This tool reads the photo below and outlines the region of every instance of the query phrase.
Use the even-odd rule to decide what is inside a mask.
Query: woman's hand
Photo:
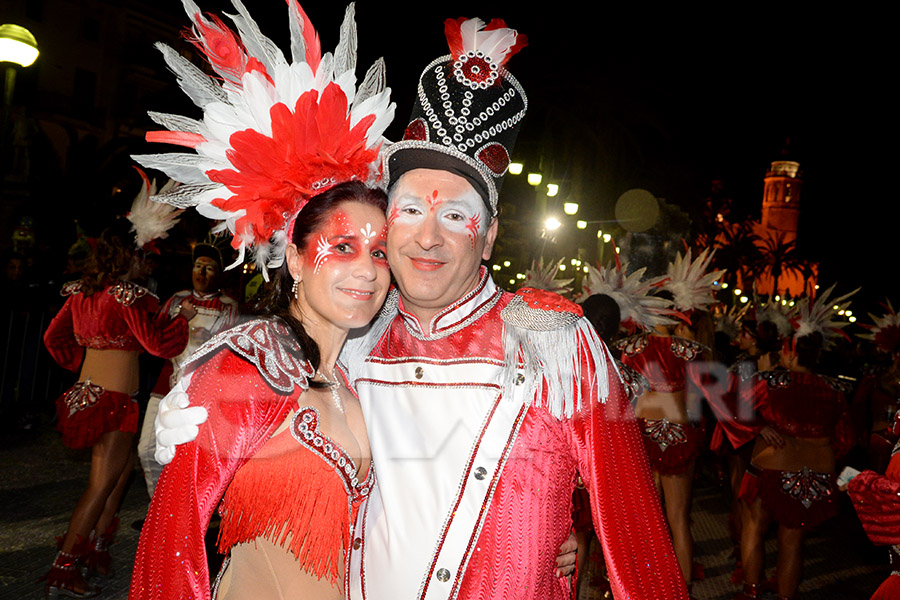
[[[785,440],[776,430],[769,426],[764,426],[760,432],[760,435],[767,444],[776,448],[782,448],[785,444]]]

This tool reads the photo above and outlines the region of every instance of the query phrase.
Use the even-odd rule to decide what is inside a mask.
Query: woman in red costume
[[[187,342],[188,320],[195,311],[190,303],[183,304],[181,314],[172,320],[165,316],[157,316],[158,301],[148,290],[128,281],[129,275],[141,266],[124,218],[100,236],[81,280],[66,284],[61,292],[67,301],[47,329],[44,339],[48,351],[61,366],[79,373],[78,381],[57,400],[58,428],[69,448],[92,448],[91,470],[87,488],[76,505],[56,558],[47,576],[46,595],[82,598],[95,596],[100,590],[83,579],[82,568],[104,575],[109,573],[109,545],[117,525],[116,512],[133,466],[133,440],[137,427],[139,409],[134,396],[139,384],[138,356],[144,349],[165,359],[177,355]]]
[[[180,447],[173,462],[164,469],[142,531],[131,588],[131,598],[210,598],[204,535],[210,518],[222,495],[219,549],[229,556],[216,583],[216,597],[231,600],[247,598],[343,598],[343,575],[357,510],[373,482],[368,440],[360,406],[334,365],[349,329],[367,325],[382,305],[390,282],[385,250],[385,194],[353,181],[333,188],[310,200],[297,217],[291,241],[263,316],[214,337],[187,368],[189,383],[182,381],[192,405],[204,406],[210,416],[196,440]]]
[[[835,489],[835,459],[850,448],[851,430],[845,395],[849,387],[839,380],[815,374],[813,370],[822,349],[823,335],[817,330],[785,343],[781,356],[783,369],[758,373],[752,387],[742,400],[752,405],[758,416],[754,427],[742,426],[728,437],[750,439],[758,433],[748,469],[741,486],[742,516],[741,550],[745,589],[735,597],[743,600],[761,597],[760,585],[764,568],[764,534],[773,521],[778,522],[777,599],[794,598],[800,581],[802,562],[802,542],[807,531],[836,514]]]
[[[876,591],[870,600],[893,600],[900,597],[900,442],[894,446],[885,476],[870,470],[866,470],[852,478],[846,488],[856,509],[861,522],[870,539],[875,545],[890,545],[890,561],[892,572]],[[893,422],[891,434],[896,437],[900,435],[900,414],[897,414]]]

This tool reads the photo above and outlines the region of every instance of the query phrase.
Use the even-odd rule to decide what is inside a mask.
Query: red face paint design
[[[434,212],[440,205],[444,203],[444,199],[438,197],[439,193],[438,190],[434,190],[430,196],[426,196],[425,199],[428,204],[430,208],[430,212]]]
[[[469,219],[466,225],[466,228],[473,250],[479,233],[481,220],[481,214],[479,213],[469,218]]]
[[[391,206],[386,224],[386,227],[390,227],[396,220],[400,216],[399,207],[395,204]]]
[[[373,262],[378,266],[387,267],[386,250],[386,224],[379,233],[373,229],[370,223],[366,223],[361,227],[355,227],[350,221],[346,214],[338,210],[333,213],[332,217],[322,233],[312,239],[308,245],[305,253],[315,274],[319,272],[325,263],[332,260],[346,262],[356,260],[363,251],[371,252]]]

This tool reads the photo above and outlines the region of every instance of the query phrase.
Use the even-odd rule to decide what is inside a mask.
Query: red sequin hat
[[[458,18],[445,21],[445,31],[451,53],[435,60],[427,66],[420,77],[414,108],[403,138],[385,150],[384,176],[391,185],[408,171],[419,168],[428,168],[448,171],[466,178],[489,206],[493,215],[497,214],[498,193],[510,161],[510,155],[527,108],[527,98],[520,84],[504,67],[507,60],[527,44],[527,39],[497,18],[486,25],[479,19]]]

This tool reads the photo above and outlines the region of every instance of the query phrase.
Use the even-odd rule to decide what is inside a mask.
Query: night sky
[[[771,161],[780,159],[789,138],[789,159],[800,162],[804,182],[799,243],[803,256],[822,262],[820,283],[840,282],[839,291],[863,284],[875,299],[900,290],[884,273],[893,262],[895,227],[900,212],[890,180],[893,153],[886,149],[897,126],[888,109],[890,73],[885,14],[794,8],[765,4],[704,10],[679,4],[661,11],[643,4],[595,5],[595,10],[547,7],[529,9],[521,2],[420,3],[413,14],[399,4],[362,0],[357,3],[360,76],[376,57],[384,55],[398,115],[387,136],[399,140],[406,125],[418,76],[425,64],[447,52],[442,20],[459,16],[499,17],[529,37],[529,45],[507,65],[529,95],[529,109],[513,159],[533,160],[543,155],[545,170],[561,181],[561,197],[576,192],[588,219],[610,219],[616,199],[629,188],[643,188],[691,213],[708,197],[713,179],[723,180],[735,216],[759,218],[764,176]],[[287,48],[286,8],[278,0],[258,0],[248,4],[261,26],[282,48]],[[303,3],[320,34],[326,52],[334,48],[344,5],[332,2]],[[228,1],[199,2],[202,9],[228,8]]]

